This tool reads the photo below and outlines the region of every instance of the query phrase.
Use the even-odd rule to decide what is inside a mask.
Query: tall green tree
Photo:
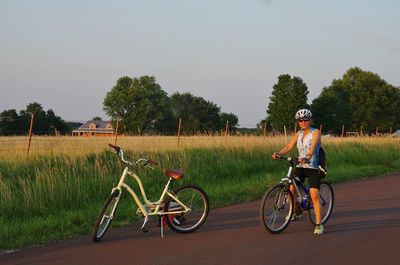
[[[313,101],[311,109],[315,112],[314,115],[319,122],[323,123],[323,127],[333,132],[339,133],[343,124],[346,131],[359,131],[362,125],[364,133],[374,133],[377,126],[380,131],[387,131],[399,127],[400,121],[400,89],[389,84],[378,75],[368,71],[364,71],[356,66],[346,71],[342,78],[333,80],[331,86],[324,88],[320,96]]]
[[[0,113],[0,135],[8,135],[19,134],[21,131],[21,119],[16,110],[15,109],[11,109],[9,110],[4,110],[4,111]]]
[[[36,102],[32,102],[27,105],[25,110],[21,110],[20,112],[20,116],[23,124],[26,124],[26,130],[29,129],[29,125],[31,118],[32,113],[34,113],[33,133],[38,134],[48,134],[49,132],[49,128],[47,120],[46,113],[41,104],[40,104]]]
[[[4,135],[17,134],[24,134],[28,132],[29,127],[32,115],[32,113],[34,114],[33,133],[41,135],[46,134],[53,134],[56,130],[61,133],[66,133],[71,129],[68,125],[63,119],[56,115],[55,115],[54,111],[50,109],[46,111],[43,109],[42,105],[36,102],[28,103],[27,107],[18,114],[15,109],[7,110],[3,111],[0,115],[0,134]]]
[[[103,103],[105,112],[114,120],[121,119],[121,120],[126,132],[130,133],[139,134],[153,132],[156,127],[163,127],[159,124],[161,123],[170,116],[169,98],[166,93],[156,81],[155,77],[151,76],[143,76],[136,78],[131,78],[126,76],[118,79],[114,87],[107,94]]]
[[[273,86],[272,97],[271,95],[267,111],[267,122],[274,130],[279,131],[283,131],[284,125],[289,130],[293,130],[295,122],[295,114],[299,109],[308,107],[307,101],[307,97],[309,92],[307,86],[301,78],[295,76],[293,77],[287,74],[283,74],[278,77],[278,82]]]
[[[56,132],[56,131],[62,134],[68,132],[70,128],[69,127],[67,123],[60,117],[56,115],[52,109],[50,109],[46,111],[46,119],[49,133]]]
[[[238,116],[232,113],[227,113],[223,112],[221,113],[220,114],[220,122],[221,120],[220,127],[221,129],[225,129],[226,125],[227,120],[228,122],[228,130],[231,132],[236,132],[236,131],[238,128]]]
[[[210,101],[208,101],[203,98],[194,96],[189,93],[174,93],[171,97],[171,104],[173,117],[177,120],[180,118],[182,119],[182,132],[190,134],[199,133],[204,133],[213,132],[219,130],[221,125],[221,122],[219,114],[220,113],[220,109],[217,105]]]
[[[349,94],[347,90],[340,86],[333,85],[329,88],[325,87],[317,98],[313,100],[310,108],[313,114],[314,125],[318,127],[322,125],[324,133],[340,134],[343,126],[348,129],[351,127],[352,123],[351,119],[349,119],[349,115],[351,112],[351,107],[349,101]]]

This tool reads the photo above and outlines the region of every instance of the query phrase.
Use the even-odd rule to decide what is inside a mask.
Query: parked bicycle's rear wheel
[[[120,197],[120,191],[118,190],[114,190],[107,199],[98,217],[93,230],[92,234],[92,238],[94,242],[100,241],[107,231],[114,217],[118,204]]]
[[[209,200],[207,195],[204,190],[193,184],[183,186],[174,191],[175,197],[187,207],[191,210],[185,213],[172,214],[164,216],[167,224],[171,229],[177,232],[182,233],[189,233],[194,231],[201,227],[206,220],[209,212]],[[166,201],[164,208],[164,212],[175,211],[180,211],[185,210],[177,201],[170,197]]]
[[[334,194],[332,186],[327,182],[325,181],[321,181],[319,192],[319,196],[321,205],[321,224],[326,224],[332,212],[334,203]],[[308,215],[310,222],[314,225],[316,225],[316,218],[313,204],[311,199],[308,200],[307,207]]]
[[[264,227],[271,233],[276,234],[281,232],[285,230],[290,223],[293,212],[293,197],[287,186],[287,185],[281,183],[274,186],[267,191],[264,196],[261,202],[260,209],[260,220]]]

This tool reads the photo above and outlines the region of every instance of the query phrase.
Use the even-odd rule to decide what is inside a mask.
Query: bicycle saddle
[[[170,177],[175,180],[179,180],[179,179],[183,178],[184,174],[181,170],[177,169],[168,169],[170,170],[166,170],[165,173],[166,176]]]

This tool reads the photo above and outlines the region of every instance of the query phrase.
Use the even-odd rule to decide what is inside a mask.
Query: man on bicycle
[[[296,132],[292,140],[281,150],[272,155],[272,159],[277,159],[282,155],[288,153],[296,144],[299,154],[299,161],[301,161],[297,166],[294,173],[303,183],[307,176],[310,189],[310,194],[314,207],[316,218],[316,226],[314,230],[314,234],[323,234],[324,228],[321,222],[321,206],[319,198],[319,193],[321,178],[318,169],[318,155],[321,142],[321,134],[319,130],[312,127],[312,113],[307,109],[301,109],[294,115],[299,125],[300,130]],[[301,208],[296,206],[297,200],[294,200],[295,216],[301,214]],[[294,196],[294,188],[292,184],[290,189]]]

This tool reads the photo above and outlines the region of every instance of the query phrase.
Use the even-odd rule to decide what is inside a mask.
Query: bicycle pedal
[[[144,233],[146,233],[150,231],[146,228],[142,228],[141,231]]]

